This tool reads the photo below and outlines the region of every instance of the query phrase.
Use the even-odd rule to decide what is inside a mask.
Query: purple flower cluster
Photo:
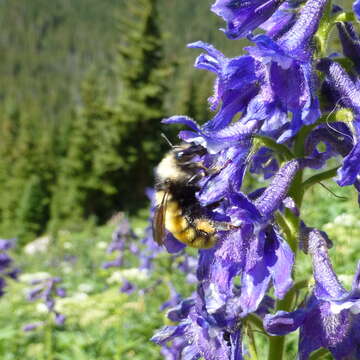
[[[112,235],[112,241],[108,247],[107,252],[110,253],[117,252],[117,257],[110,261],[105,262],[102,266],[105,270],[112,267],[121,267],[124,263],[124,251],[128,249],[132,253],[136,255],[138,254],[138,249],[134,241],[137,237],[130,227],[130,223],[126,217],[122,217],[116,229]]]
[[[196,60],[195,67],[213,72],[216,76],[213,95],[208,99],[215,116],[201,125],[187,116],[174,116],[163,121],[167,124],[180,124],[189,128],[178,133],[181,140],[193,145],[201,146],[207,151],[197,159],[206,168],[220,170],[206,173],[198,181],[197,201],[205,209],[210,209],[211,221],[231,224],[231,229],[219,229],[219,240],[213,248],[200,250],[196,274],[198,284],[196,294],[176,305],[168,314],[169,319],[178,324],[164,327],[151,339],[164,347],[162,351],[166,359],[244,359],[244,325],[253,315],[263,319],[264,328],[271,335],[284,335],[300,328],[299,359],[307,359],[314,350],[321,348],[328,349],[336,359],[360,358],[360,308],[359,267],[351,291],[345,290],[333,270],[327,250],[331,243],[322,231],[307,228],[300,218],[300,210],[304,193],[309,185],[337,175],[337,183],[341,186],[353,185],[360,193],[360,38],[350,22],[339,22],[339,15],[351,17],[338,6],[332,6],[328,0],[216,0],[211,9],[226,21],[225,33],[231,40],[246,37],[252,44],[245,48],[246,54],[229,59],[213,46],[199,41],[188,46],[204,50]],[[299,245],[312,257],[315,288],[299,308],[293,308],[293,302],[283,300],[291,297],[294,284],[293,270]],[[324,46],[333,27],[337,27],[343,50],[342,54],[327,56]],[[248,172],[261,175],[270,181],[267,186],[245,193],[243,181]],[[326,169],[329,158],[341,159],[336,169]],[[302,179],[306,168],[319,173],[307,179]],[[355,1],[354,10],[359,16],[359,1]],[[272,315],[275,300],[279,311]],[[266,33],[253,33],[260,26]],[[283,351],[280,347],[276,358],[281,359]],[[345,58],[350,67],[342,68]]]
[[[6,283],[6,277],[16,279],[19,273],[19,269],[13,266],[13,261],[9,254],[8,255],[8,250],[14,246],[14,240],[0,239],[0,297],[4,295],[5,291]]]
[[[63,287],[59,286],[62,280],[58,277],[50,277],[40,280],[34,280],[30,283],[35,287],[27,294],[27,299],[30,301],[42,300],[49,314],[54,314],[54,317],[56,325],[63,325],[66,319],[65,315],[61,314],[55,309],[56,301],[56,297],[64,298],[66,295],[66,291]],[[36,322],[25,325],[23,328],[24,331],[32,331],[38,327],[43,325],[43,322]]]
[[[123,216],[112,235],[112,241],[107,249],[107,253],[117,253],[116,257],[112,260],[106,262],[101,266],[105,269],[114,268],[118,268],[124,271],[120,292],[130,294],[136,291],[139,294],[144,294],[148,292],[159,285],[165,282],[156,279],[154,283],[144,288],[126,278],[126,270],[134,269],[134,265],[138,264],[138,269],[143,274],[150,275],[158,269],[154,264],[159,255],[163,255],[163,249],[153,241],[153,230],[152,219],[154,212],[155,202],[155,194],[153,189],[147,189],[146,193],[151,203],[151,213],[148,226],[146,227],[144,236],[141,238],[136,235],[132,229],[129,221],[127,217]],[[177,252],[173,254],[171,259],[168,259],[168,268],[183,272],[190,283],[196,281],[196,259],[193,257],[178,251],[179,246],[175,245]],[[172,283],[170,281],[166,283],[171,297],[161,306],[160,311],[175,305],[181,301],[181,297],[176,291]]]
[[[126,216],[122,216],[121,220],[112,235],[112,241],[108,247],[106,251],[110,254],[116,252],[117,256],[115,258],[104,263],[102,266],[105,269],[113,268],[114,267],[119,268],[126,267],[127,264],[125,260],[127,255],[132,254],[138,256],[140,253],[139,249],[136,243],[136,240],[140,240],[138,238],[131,228],[129,221]],[[136,286],[125,278],[120,288],[120,292],[127,293],[129,294],[136,290]]]

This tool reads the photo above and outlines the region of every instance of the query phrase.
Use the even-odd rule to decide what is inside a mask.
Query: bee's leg
[[[195,174],[191,176],[187,182],[189,183],[187,184],[195,183],[201,180],[205,175],[206,174],[200,173],[196,174]]]
[[[229,160],[224,164],[220,166],[216,166],[208,168],[207,168],[204,166],[202,166],[202,168],[204,171],[206,175],[213,175],[217,174],[223,170],[224,168],[228,166],[231,161],[232,160]]]

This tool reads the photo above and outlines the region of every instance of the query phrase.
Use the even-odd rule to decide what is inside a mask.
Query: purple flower
[[[285,1],[275,12],[267,21],[260,26],[262,29],[266,30],[266,34],[270,37],[277,38],[284,34],[294,23],[296,19],[296,15],[295,8],[299,5],[300,1],[295,1],[289,2]]]
[[[163,344],[161,351],[161,354],[165,360],[176,360],[185,359],[186,352],[184,355],[183,353],[183,349],[187,347],[187,341],[180,337],[178,338],[174,338],[170,345],[168,344]]]
[[[6,251],[10,249],[14,246],[14,243],[15,239],[7,240],[9,239],[0,239],[0,251]]]
[[[11,266],[12,261],[11,257],[6,253],[0,253],[0,272],[2,272],[6,269]]]
[[[0,239],[0,297],[5,294],[5,288],[7,283],[6,278],[16,279],[20,271],[17,267],[12,267],[13,260],[7,252],[10,249],[14,246],[14,239],[8,240],[4,239]]]
[[[118,252],[118,256],[114,259],[108,261],[102,264],[102,268],[107,269],[114,267],[120,267],[124,265],[124,261],[126,258],[124,255],[126,251],[137,256],[139,254],[139,250],[137,246],[134,242],[137,238],[135,234],[131,228],[129,221],[124,215],[119,224],[115,230],[112,235],[112,241],[108,247],[107,252],[109,253]]]
[[[243,316],[257,309],[272,282],[275,289],[275,295],[279,298],[283,298],[288,290],[292,285],[291,273],[294,260],[293,254],[289,246],[280,235],[278,230],[271,223],[274,212],[280,208],[295,175],[300,168],[299,162],[294,160],[288,162],[278,171],[269,187],[263,191],[259,197],[252,201],[243,194],[235,192],[228,194],[230,202],[226,212],[231,220],[231,224],[239,228],[227,232],[213,249],[207,250],[201,250],[197,275],[200,281],[212,283],[207,288],[212,289],[210,293],[205,294],[205,302],[211,301],[216,308],[221,308],[224,303],[230,299],[241,314]],[[241,287],[240,291],[233,285],[233,279],[239,275],[241,279]]]
[[[311,158],[319,160],[316,168],[322,167],[329,158],[339,155],[346,157],[350,152],[353,146],[352,143],[352,135],[350,129],[346,124],[339,122],[333,122],[330,127],[327,125],[320,125],[309,134],[304,145],[306,154]],[[325,149],[322,153],[317,148],[320,143],[325,144]]]
[[[57,312],[55,312],[55,323],[59,326],[60,326],[64,325],[66,318],[66,316]]]
[[[126,279],[120,289],[120,292],[130,294],[136,290],[136,286],[132,283],[127,280]]]
[[[274,157],[273,152],[269,149],[265,147],[261,147],[257,153],[256,153],[252,159],[250,167],[250,172],[257,174],[263,174],[265,180],[266,179],[273,177],[278,169],[279,168],[278,163]]]
[[[5,290],[6,284],[6,279],[5,281],[4,277],[0,277],[0,297],[4,295],[5,293],[4,288]]]
[[[344,55],[348,58],[354,63],[357,73],[360,74],[360,39],[354,28],[352,24],[348,22],[340,22],[336,24],[341,42],[343,50]]]
[[[171,349],[177,353],[175,359],[185,358],[186,359],[198,359],[202,357],[209,360],[226,360],[230,359],[237,360],[242,360],[242,335],[240,325],[238,324],[232,328],[227,326],[221,319],[211,315],[204,309],[204,304],[200,295],[197,295],[195,301],[189,300],[177,311],[176,320],[181,320],[177,326],[167,326],[157,331],[151,340],[156,343],[164,346],[168,349],[167,354],[171,348],[165,346],[170,340],[176,343]],[[174,316],[174,310],[171,314]]]
[[[200,41],[187,45],[192,48],[199,48],[204,50],[208,53],[202,53],[196,60],[195,67],[213,72],[217,75],[214,88],[214,94],[209,100],[212,110],[216,109],[221,101],[222,103],[221,108],[216,116],[205,125],[205,129],[209,131],[214,131],[222,129],[229,125],[235,115],[244,110],[247,103],[258,91],[259,87],[257,82],[262,75],[261,69],[257,69],[258,65],[251,56],[243,56],[232,58],[227,58],[219,51],[209,44]]]
[[[354,0],[353,6],[353,10],[355,13],[358,19],[360,19],[360,0],[356,0],[355,2]]]
[[[54,314],[54,320],[57,325],[63,325],[66,319],[65,315],[60,313],[55,310],[56,298],[59,297],[66,297],[66,290],[59,285],[62,280],[58,277],[50,277],[43,280],[36,280],[32,283],[37,286],[28,292],[27,296],[27,300],[32,301],[41,299],[46,306],[49,314],[50,313]],[[25,325],[23,328],[24,331],[30,331],[35,329],[43,323],[37,322],[37,323]]]
[[[320,115],[319,102],[316,93],[316,82],[312,66],[310,41],[317,29],[326,1],[322,0],[309,0],[302,9],[296,21],[282,36],[275,40],[266,35],[260,35],[250,38],[256,46],[246,48],[251,56],[266,67],[266,76],[260,92],[248,105],[249,118],[266,119],[264,131],[282,130],[278,137],[277,142],[284,142],[297,133],[303,125],[308,125],[314,123]],[[288,111],[293,114],[291,124],[288,123],[287,116]]]
[[[34,330],[38,328],[39,327],[43,326],[45,324],[42,322],[37,322],[33,323],[30,323],[23,326],[22,330],[25,332],[33,331]]]
[[[265,327],[270,334],[283,335],[300,328],[299,354],[301,360],[307,359],[311,352],[321,347],[329,349],[337,360],[352,356],[360,358],[360,265],[351,291],[346,291],[339,282],[331,266],[327,252],[328,240],[324,233],[306,227],[300,219],[301,196],[294,196],[304,168],[321,169],[329,159],[340,154],[344,159],[338,173],[340,186],[352,184],[360,191],[360,80],[354,80],[336,63],[329,59],[314,61],[317,54],[313,39],[326,40],[325,32],[317,32],[326,6],[331,4],[326,0],[289,1],[273,0],[216,0],[211,9],[227,21],[226,35],[233,39],[247,35],[253,45],[244,49],[248,54],[229,59],[208,43],[196,42],[188,46],[205,50],[196,60],[195,67],[216,73],[214,95],[209,100],[214,116],[200,125],[187,116],[174,116],[165,120],[165,124],[182,124],[188,128],[178,133],[181,140],[205,149],[193,162],[201,165],[201,176],[193,178],[198,189],[195,196],[207,217],[215,223],[218,242],[210,249],[200,249],[196,276],[198,283],[197,292],[182,302],[176,292],[164,306],[175,305],[168,313],[169,319],[178,325],[164,327],[151,339],[164,347],[162,352],[167,359],[243,359],[242,328],[243,319],[252,313],[258,313],[264,320]],[[275,302],[269,295],[269,291],[278,299],[283,299],[293,284],[294,254],[282,233],[294,240],[298,222],[301,226],[301,248],[311,253],[316,286],[311,295],[300,308],[291,312],[279,312],[274,315],[267,315]],[[351,125],[338,121],[326,125],[322,123],[319,98],[319,93],[350,109],[354,115]],[[338,24],[344,52],[358,67],[358,38],[350,24]],[[246,195],[243,183],[247,170],[263,174],[271,183]],[[179,252],[183,246],[169,232],[165,242],[168,252]],[[267,34],[254,35],[250,32],[261,25]],[[326,75],[322,85],[317,77],[316,67]],[[315,175],[298,188],[302,191],[315,180]],[[322,103],[322,112],[334,110]],[[318,178],[324,178],[334,171],[322,173]],[[340,10],[333,7],[333,14]]]
[[[169,293],[170,291],[170,296],[168,300],[160,306],[160,310],[163,311],[163,310],[168,308],[177,306],[180,303],[181,299],[181,295],[177,292],[172,283],[168,283]]]
[[[239,122],[229,125],[223,126],[224,122],[221,129],[213,130],[209,130],[212,120],[211,120],[203,126],[198,125],[195,121],[185,116],[174,116],[164,120],[163,123],[168,124],[180,124],[185,125],[191,128],[191,132],[187,130],[179,132],[179,136],[182,140],[203,146],[211,154],[215,154],[223,150],[231,147],[235,145],[239,148],[241,145],[247,149],[250,147],[250,143],[251,137],[259,127],[259,121],[250,121],[246,124]]]
[[[137,238],[130,226],[130,224],[128,220],[125,216],[123,216],[118,226],[112,235],[112,241],[108,248],[108,252],[110,253],[116,251],[123,251],[125,248],[125,244]]]
[[[300,327],[299,360],[306,360],[312,352],[321,347],[328,349],[336,359],[342,359],[350,357],[358,358],[360,354],[360,262],[356,273],[351,291],[346,291],[338,279],[332,267],[327,250],[327,241],[322,232],[313,229],[308,236],[308,250],[312,257],[315,285],[314,291],[304,307],[292,312],[279,311],[274,315],[267,315],[264,320],[264,326],[271,335],[284,335]]]
[[[211,10],[219,16],[221,16],[227,23],[227,29],[224,30],[227,36],[231,39],[236,39],[245,36],[264,22],[272,15],[284,0],[218,0],[212,5]]]
[[[103,269],[108,269],[112,267],[121,267],[123,263],[123,259],[121,255],[116,258],[116,259],[109,261],[106,262],[102,264]]]

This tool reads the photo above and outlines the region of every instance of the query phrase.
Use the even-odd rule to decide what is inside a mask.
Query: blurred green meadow
[[[178,279],[179,274],[171,274],[166,271],[168,260],[164,253],[163,267],[151,275],[138,270],[136,259],[127,259],[128,268],[102,269],[101,264],[112,258],[106,251],[111,239],[111,234],[115,227],[114,224],[100,227],[91,226],[82,232],[73,232],[61,231],[57,239],[52,239],[46,245],[46,238],[37,239],[14,256],[16,264],[21,267],[22,272],[18,281],[13,281],[7,286],[5,296],[1,299],[0,316],[0,359],[160,359],[159,348],[148,341],[153,331],[164,324],[164,314],[159,311],[160,305],[170,297],[167,282],[171,279],[179,286],[178,290],[187,295],[190,287]],[[67,317],[64,326],[55,325],[53,315],[48,313],[41,301],[30,302],[26,301],[26,295],[31,288],[30,280],[46,277],[47,275],[60,276],[67,291],[67,296],[56,301],[56,309]],[[119,292],[124,277],[144,290],[129,295]],[[23,325],[44,320],[45,325],[30,332],[22,331]],[[136,231],[142,231],[137,226]]]
[[[193,291],[193,286],[186,283],[184,274],[170,266],[171,256],[165,252],[156,260],[154,273],[143,273],[137,268],[138,258],[129,256],[126,260],[126,266],[119,268],[102,269],[101,265],[115,256],[106,252],[117,223],[113,221],[103,226],[95,226],[89,222],[82,232],[60,231],[57,238],[46,237],[35,240],[19,251],[12,251],[15,261],[22,271],[19,281],[11,281],[6,289],[6,295],[1,299],[0,316],[0,358],[5,360],[16,359],[75,359],[79,360],[126,359],[161,359],[160,348],[149,341],[155,329],[170,323],[165,314],[158,309],[170,296],[168,284],[171,281],[181,295],[185,297]],[[360,216],[357,203],[356,194],[345,188],[340,190],[327,181],[326,185],[339,196],[347,199],[339,199],[319,185],[309,190],[305,199],[304,218],[308,225],[319,227],[327,231],[335,245],[330,252],[335,268],[344,284],[349,287],[351,283],[360,250]],[[57,300],[56,308],[68,318],[63,326],[57,326],[40,301],[30,302],[26,301],[26,294],[31,288],[29,281],[47,274],[60,276],[67,291],[67,297]],[[297,279],[309,279],[311,272],[311,265],[305,255],[299,254],[296,272]],[[145,210],[141,216],[132,217],[131,222],[134,232],[141,236],[146,225]],[[137,291],[131,294],[121,293],[119,289],[125,278],[139,286]],[[22,326],[37,321],[46,321],[46,325],[30,332],[23,332]],[[295,359],[295,334],[287,347],[287,359]],[[258,340],[259,352],[266,354],[266,340]]]

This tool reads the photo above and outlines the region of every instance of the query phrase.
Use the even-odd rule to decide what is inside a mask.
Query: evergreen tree
[[[19,110],[16,106],[10,106],[10,110],[3,115],[0,120],[1,125],[0,144],[0,190],[2,197],[0,208],[1,219],[0,228],[3,236],[23,236],[29,229],[28,239],[40,233],[45,227],[49,217],[48,205],[55,171],[55,164],[52,151],[52,130],[48,127],[43,128],[41,122],[33,122],[31,116]],[[29,111],[34,113],[36,109],[29,107]]]
[[[42,232],[48,220],[48,209],[49,195],[46,190],[46,186],[38,175],[32,175],[31,177],[25,185],[24,191],[17,208],[17,234],[21,244],[24,244]]]
[[[120,132],[118,152],[122,159],[122,164],[117,174],[119,189],[119,203],[125,208],[133,209],[142,204],[145,199],[144,194],[145,187],[152,184],[152,175],[153,169],[166,149],[166,145],[160,136],[162,128],[161,119],[165,117],[164,99],[167,91],[166,80],[171,75],[171,69],[164,64],[163,40],[160,31],[157,7],[157,0],[137,0],[127,3],[126,13],[120,21],[120,29],[123,36],[118,50],[119,76],[121,86],[121,95],[119,101],[118,125]]]
[[[163,154],[166,144],[161,138],[161,119],[165,117],[164,100],[166,93],[165,79],[170,73],[170,68],[163,64],[163,42],[159,27],[156,0],[137,0],[126,4],[126,10],[120,20],[121,41],[118,49],[116,79],[120,88],[120,94],[113,105],[109,105],[101,82],[92,75],[82,88],[82,110],[74,120],[67,154],[62,163],[57,190],[52,203],[53,224],[55,228],[61,223],[66,222],[74,223],[94,215],[100,223],[105,221],[115,212],[121,210],[135,210],[144,205],[146,200],[144,193],[146,186],[152,186],[152,170]]]
[[[66,222],[77,223],[83,219],[91,215],[100,215],[106,212],[106,206],[99,204],[104,203],[104,199],[108,193],[114,193],[115,189],[111,187],[105,179],[102,179],[103,172],[103,168],[98,168],[96,159],[99,155],[99,147],[106,148],[108,144],[107,137],[112,137],[113,133],[110,131],[104,133],[103,128],[106,127],[108,118],[104,105],[104,96],[100,82],[96,78],[93,72],[84,83],[81,90],[83,107],[74,115],[73,124],[69,131],[68,150],[65,157],[62,159],[58,173],[58,181],[51,205],[52,222],[51,227],[55,230],[59,224]]]

